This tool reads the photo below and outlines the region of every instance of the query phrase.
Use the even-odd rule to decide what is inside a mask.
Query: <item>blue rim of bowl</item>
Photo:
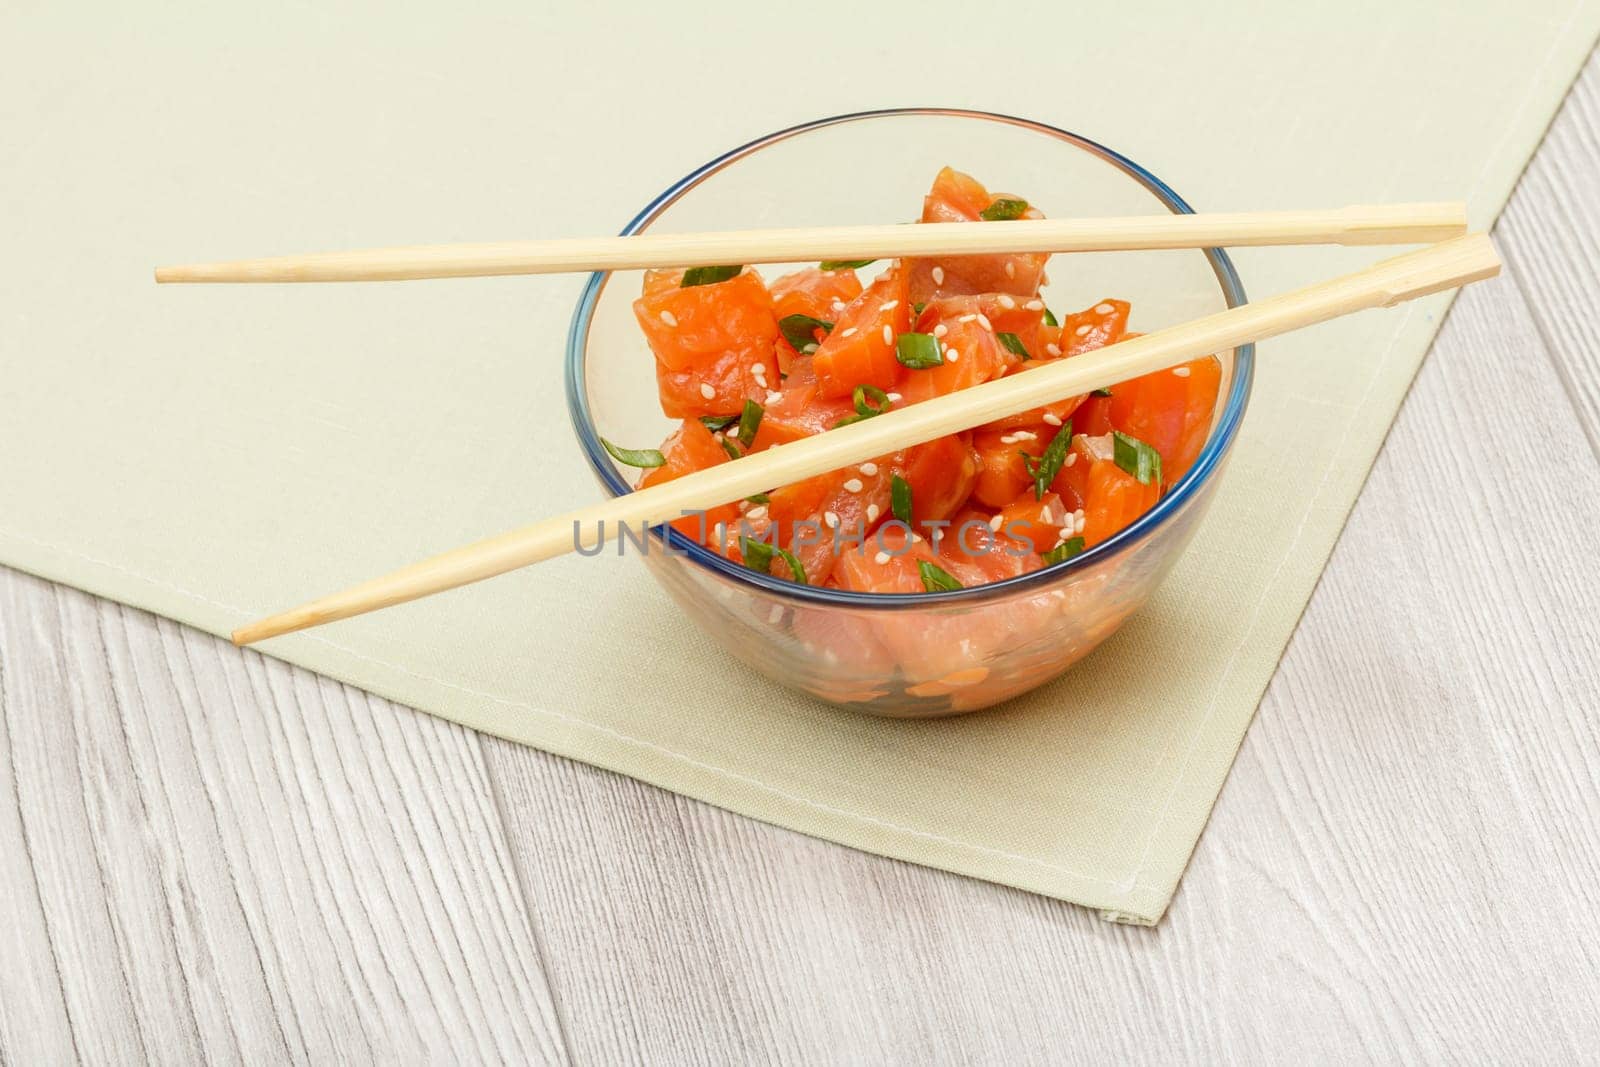
[[[1149,512],[1111,538],[1069,560],[1001,581],[947,592],[911,594],[879,594],[830,589],[760,574],[702,546],[667,526],[652,529],[654,538],[667,537],[674,551],[715,574],[796,601],[864,609],[902,609],[931,605],[978,603],[1052,584],[1076,569],[1091,566],[1132,549],[1173,516],[1218,469],[1237,435],[1250,396],[1254,365],[1254,344],[1236,347],[1230,391],[1225,408],[1197,460],[1183,478]],[[901,116],[957,117],[998,122],[1053,136],[1099,157],[1140,183],[1173,213],[1192,214],[1194,209],[1160,178],[1127,157],[1095,141],[1045,123],[1003,114],[959,108],[897,108],[848,113],[788,127],[744,144],[709,161],[660,193],[622,229],[621,236],[634,235],[705,178],[755,151],[806,132],[849,122]],[[588,463],[613,497],[633,491],[613,466],[596,433],[587,397],[584,355],[592,313],[610,272],[596,272],[589,277],[574,313],[567,341],[565,387],[570,417]],[[1248,302],[1232,259],[1220,248],[1203,249],[1230,308]]]

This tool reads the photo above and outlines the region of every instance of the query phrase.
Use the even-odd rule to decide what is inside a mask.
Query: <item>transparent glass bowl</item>
[[[656,579],[708,636],[766,677],[844,707],[878,715],[925,717],[972,711],[1015,696],[1057,676],[1099,644],[1147,600],[1183,549],[1209,504],[1251,392],[1253,348],[1218,353],[1224,370],[1214,426],[1200,459],[1158,505],[1125,531],[1066,563],[989,585],[938,594],[878,595],[804,586],[753,572],[670,531],[656,534],[644,558]],[[906,109],[839,116],[784,130],[732,150],[668,188],[625,227],[623,234],[866,223],[915,218],[934,174],[946,164],[975,175],[991,189],[1023,195],[1053,218],[1192,211],[1172,189],[1140,166],[1099,144],[1039,123],[987,113],[936,109]],[[635,471],[617,466],[600,444],[600,435],[636,447],[652,447],[674,428],[658,407],[652,357],[631,310],[643,281],[641,271],[593,274],[576,309],[568,344],[566,391],[576,433],[601,486],[613,495],[629,492]],[[1050,262],[1044,298],[1057,313],[1081,309],[1109,296],[1131,300],[1133,329],[1148,331],[1245,302],[1244,292],[1225,252],[1212,250],[1057,255]],[[761,266],[768,280],[805,264]]]

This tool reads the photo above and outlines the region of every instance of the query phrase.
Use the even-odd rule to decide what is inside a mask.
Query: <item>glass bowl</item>
[[[1145,603],[1187,543],[1209,504],[1250,396],[1253,348],[1218,353],[1224,372],[1211,434],[1197,462],[1152,510],[1119,534],[1067,562],[993,584],[934,594],[883,595],[802,585],[751,571],[670,530],[654,532],[642,556],[656,579],[706,634],[760,674],[831,703],[871,714],[907,717],[948,715],[986,707],[1043,684],[1086,655]],[[1052,217],[1192,212],[1172,189],[1138,164],[1092,141],[1040,123],[995,114],[941,109],[906,109],[837,116],[783,130],[727,152],[668,188],[625,227],[622,234],[871,223],[915,218],[935,173],[946,164],[974,175],[991,189],[1023,195]],[[577,306],[568,342],[566,387],[571,417],[586,457],[605,492],[626,493],[636,472],[613,463],[599,437],[651,448],[674,428],[658,407],[652,356],[630,308],[641,289],[641,271],[593,274]],[[1132,301],[1132,329],[1148,331],[1245,302],[1242,286],[1225,252],[1212,250],[1059,254],[1050,260],[1044,298],[1057,312],[1085,308],[1108,296]],[[768,280],[802,264],[761,265]]]

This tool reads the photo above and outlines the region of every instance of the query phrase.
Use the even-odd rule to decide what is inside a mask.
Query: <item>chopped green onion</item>
[[[887,393],[878,387],[866,383],[855,386],[852,396],[856,414],[842,417],[833,424],[834,428],[854,423],[887,412],[892,406]]]
[[[912,519],[912,489],[908,482],[898,475],[893,475],[891,482],[891,511],[895,519],[909,526]]]
[[[1093,390],[1092,396],[1108,398],[1113,396],[1112,388],[1107,387],[1104,387]]]
[[[801,584],[809,584],[802,565],[790,550],[778,548],[777,553],[788,565],[795,581]]]
[[[748,450],[753,441],[764,414],[763,406],[752,400],[746,399],[738,423],[737,437],[741,445]]]
[[[999,332],[996,337],[1003,346],[1012,353],[1019,356],[1022,360],[1026,361],[1032,358],[1016,333],[1008,332]]]
[[[1036,498],[1041,501],[1064,464],[1071,440],[1072,427],[1070,418],[1059,430],[1039,457],[1034,457],[1025,452],[1019,452],[1023,459],[1024,467],[1034,483]]]
[[[964,588],[963,584],[941,568],[934,564],[926,561],[920,561],[918,565],[920,575],[925,591],[930,592],[937,592],[957,590]]]
[[[699,421],[711,432],[721,431],[738,420],[740,416],[736,415],[721,416],[717,415],[705,415],[699,417]]]
[[[912,306],[915,315],[920,316],[928,304],[925,302],[914,302]]]
[[[1055,315],[1046,307],[1043,312],[1043,320],[1044,324],[1053,327],[1059,327],[1059,323]]]
[[[814,351],[818,345],[813,332],[820,328],[826,333],[833,331],[834,323],[802,314],[793,314],[779,320],[780,330],[787,341],[798,352]]]
[[[863,260],[827,260],[819,263],[819,269],[826,271],[832,271],[846,269],[856,269],[864,267],[876,262],[875,258]]]
[[[768,543],[742,534],[739,541],[742,556],[746,567],[761,573],[770,573],[770,564],[774,557],[782,558],[788,565],[794,580],[802,584],[808,584],[802,565],[791,552]]]
[[[747,501],[753,504],[764,505],[770,503],[770,497],[767,493],[763,492],[746,497]]]
[[[856,413],[862,417],[869,417],[883,413],[893,407],[888,395],[884,390],[870,384],[862,383],[853,388],[852,398]]]
[[[717,439],[721,446],[731,459],[737,459],[741,458],[742,454],[731,438],[725,436]]]
[[[925,369],[942,365],[944,360],[940,350],[938,340],[930,334],[909,332],[899,335],[896,342],[896,358],[902,365],[914,369]]]
[[[986,208],[980,212],[980,218],[987,221],[1006,221],[1021,218],[1028,209],[1028,201],[1017,199],[1000,198],[995,200]]]
[[[1045,566],[1049,566],[1069,559],[1083,552],[1085,548],[1085,539],[1081,536],[1076,536],[1058,543],[1055,547],[1043,554],[1042,559]]]
[[[653,468],[663,466],[666,460],[661,451],[652,449],[644,449],[638,450],[621,448],[602,437],[601,441],[608,453],[621,463],[640,468]]]
[[[770,563],[776,551],[775,546],[747,535],[740,535],[739,542],[742,557],[745,566],[760,573],[768,573]]]
[[[1114,459],[1117,466],[1133,476],[1142,484],[1162,484],[1161,455],[1151,446],[1119,431],[1113,431]]]
[[[706,266],[690,268],[685,271],[681,284],[682,288],[719,283],[730,279],[740,274],[743,269],[743,265],[724,265],[722,266]]]

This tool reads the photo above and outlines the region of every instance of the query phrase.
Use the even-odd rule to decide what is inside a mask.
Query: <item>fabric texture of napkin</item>
[[[220,633],[265,611],[596,497],[561,401],[561,352],[580,277],[321,286],[155,288],[154,263],[375,245],[613,232],[659,190],[724,148],[798,121],[861,108],[946,103],[1034,117],[1102,140],[1149,166],[1201,209],[1266,209],[1468,197],[1476,226],[1492,222],[1600,27],[1594,0],[1409,5],[1363,1],[1289,4],[1023,5],[984,32],[954,33],[936,5],[816,4],[806,10],[820,34],[798,50],[750,7],[639,5],[603,19],[588,5],[481,4],[450,14],[384,5],[166,5],[157,10],[36,6],[0,14],[0,193],[8,206],[0,320],[0,561]],[[769,686],[686,626],[637,562],[609,567],[574,558],[268,645],[268,652],[444,717],[847,845],[1083,903],[1128,921],[1155,922],[1165,909],[1260,697],[1445,308],[1443,297],[1366,314],[1263,344],[1254,399],[1226,481],[1198,537],[1150,606],[1064,679],[992,713],[934,722],[879,721],[841,713]],[[1367,263],[1383,251],[1313,248],[1246,251],[1235,257],[1248,291],[1261,296]]]

